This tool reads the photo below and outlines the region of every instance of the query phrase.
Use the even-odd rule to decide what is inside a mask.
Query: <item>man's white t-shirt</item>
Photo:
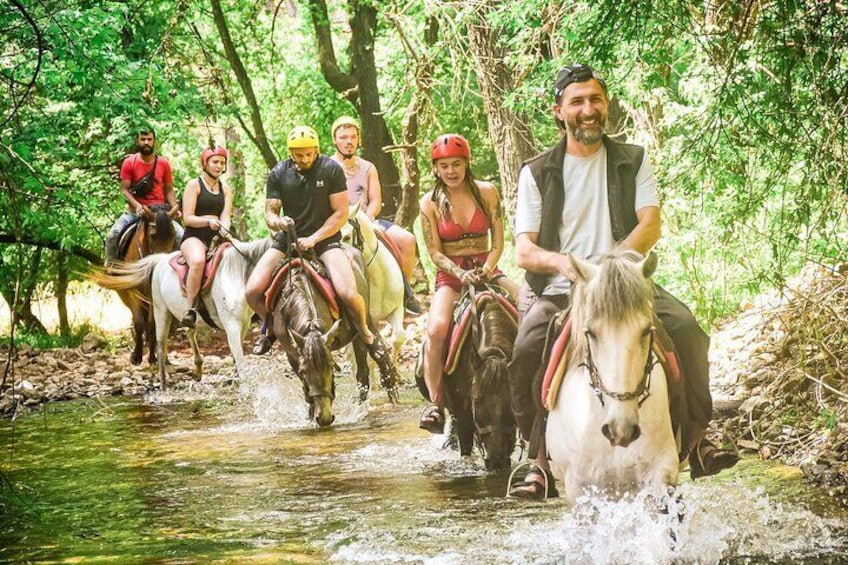
[[[580,257],[588,258],[611,251],[616,243],[612,232],[607,189],[607,149],[603,144],[598,152],[586,158],[566,154],[563,165],[563,173],[565,197],[559,232],[560,253],[572,253]],[[530,168],[525,166],[521,171],[519,177],[515,223],[515,236],[524,233],[539,233],[542,219],[542,198]],[[656,194],[656,184],[652,172],[652,167],[646,153],[636,178],[635,210],[658,205]],[[568,293],[571,282],[562,274],[554,274],[543,294],[548,295]]]

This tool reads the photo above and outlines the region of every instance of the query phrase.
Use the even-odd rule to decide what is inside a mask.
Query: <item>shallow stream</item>
[[[0,423],[2,487],[0,491],[0,561],[19,563],[410,563],[433,564],[565,563],[848,563],[848,513],[819,490],[804,484],[797,470],[746,458],[731,472],[693,484],[681,473],[685,510],[682,522],[650,513],[641,499],[615,502],[589,498],[571,510],[559,501],[532,503],[504,499],[507,474],[487,474],[478,455],[466,460],[442,446],[445,438],[418,431],[416,421],[421,402],[416,391],[404,390],[400,406],[389,405],[379,390],[365,406],[355,403],[355,388],[349,380],[338,385],[335,424],[321,431],[308,422],[299,386],[268,364],[255,368],[239,384],[211,386],[216,377],[183,390],[136,399],[87,400],[45,405],[39,413]],[[677,546],[671,547],[669,531],[674,531]]]

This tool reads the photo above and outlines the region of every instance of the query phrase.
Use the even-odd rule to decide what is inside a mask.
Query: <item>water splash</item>
[[[686,485],[681,486],[682,506],[672,500],[668,514],[657,513],[652,503],[643,495],[615,501],[597,497],[583,497],[571,510],[558,500],[539,505],[501,501],[478,501],[476,509],[494,515],[482,526],[478,515],[476,520],[458,513],[441,517],[439,528],[434,531],[412,525],[411,531],[359,531],[356,540],[341,537],[336,540],[332,561],[342,563],[480,563],[608,565],[718,564],[731,558],[751,563],[802,562],[826,556],[841,556],[848,547],[843,523],[821,518],[802,508],[774,502],[760,489],[755,490],[739,485]],[[417,520],[428,519],[424,510],[416,515]],[[415,530],[416,542],[404,538]],[[684,513],[682,520],[677,517],[678,509]],[[467,507],[467,515],[478,514]]]

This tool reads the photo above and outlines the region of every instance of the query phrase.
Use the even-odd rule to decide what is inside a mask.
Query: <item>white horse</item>
[[[368,312],[374,323],[387,322],[391,329],[392,361],[396,363],[400,349],[407,337],[403,326],[404,312],[404,286],[402,272],[398,263],[391,252],[377,236],[371,219],[357,204],[350,209],[349,221],[342,229],[342,239],[346,243],[360,249],[366,266],[366,275],[369,285]]]
[[[658,263],[654,253],[645,258],[633,252],[618,252],[603,257],[597,265],[571,257],[571,262],[579,278],[572,290],[572,335],[567,367],[560,389],[549,394],[546,442],[554,476],[563,481],[566,499],[572,503],[592,487],[615,496],[648,488],[660,495],[677,484],[678,459],[669,410],[669,395],[665,373],[652,352],[654,332],[652,275]]]
[[[244,359],[242,342],[250,324],[251,311],[245,300],[245,282],[257,261],[273,242],[269,238],[247,242],[232,241],[233,245],[224,250],[218,269],[209,291],[199,295],[214,324],[225,331],[237,372],[241,375]],[[166,386],[167,339],[173,318],[181,319],[191,306],[183,294],[176,273],[168,263],[178,252],[169,254],[154,254],[130,264],[119,264],[111,269],[111,273],[95,272],[90,277],[101,286],[115,290],[131,290],[146,294],[146,288],[151,293],[147,295],[153,304],[157,343],[158,371],[163,391]],[[201,378],[203,361],[198,348],[195,329],[191,328],[187,331],[193,352],[197,378]]]

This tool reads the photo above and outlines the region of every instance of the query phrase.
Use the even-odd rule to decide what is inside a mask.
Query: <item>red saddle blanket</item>
[[[224,250],[232,245],[228,241],[217,246],[212,257],[207,256],[201,284],[201,293],[205,293],[209,291],[222,258]],[[185,285],[188,272],[188,267],[182,254],[178,252],[170,259],[169,263],[177,275],[180,285],[182,291],[185,292]]]
[[[287,273],[293,268],[300,267],[308,274],[315,286],[327,301],[332,315],[334,319],[338,319],[340,314],[335,292],[330,280],[318,273],[314,267],[307,261],[304,261],[299,258],[293,258],[282,265],[277,271],[273,279],[271,284],[265,293],[265,304],[268,312],[273,311],[274,305],[281,290]]]
[[[560,384],[567,368],[567,356],[563,354],[566,352],[572,329],[572,319],[569,315],[563,324],[556,339],[551,347],[550,354],[542,384],[541,395],[542,405],[549,411],[555,407]],[[652,349],[664,370],[667,378],[670,398],[682,392],[683,383],[681,370],[673,344],[667,333],[663,328],[659,320],[655,318],[656,331]]]
[[[387,234],[384,230],[380,229],[375,229],[374,232],[377,237],[389,250],[394,257],[397,262],[399,266],[402,265],[401,253],[400,249],[397,245]]]
[[[457,302],[454,320],[449,335],[446,360],[444,366],[445,374],[451,374],[456,370],[462,349],[466,341],[470,327],[470,320],[473,315],[473,311],[470,300]],[[477,292],[475,303],[478,311],[489,301],[496,300],[511,316],[513,321],[517,324],[518,314],[514,305],[505,297],[490,290]]]

